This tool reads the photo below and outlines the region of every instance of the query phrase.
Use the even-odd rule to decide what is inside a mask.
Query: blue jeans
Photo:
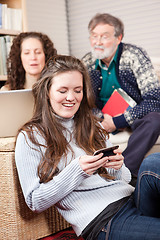
[[[106,232],[101,232],[98,236],[98,240],[106,240],[104,239],[113,240],[160,240],[160,153],[155,153],[150,155],[144,159],[139,170],[138,178],[137,183],[133,197],[124,205],[105,227]]]

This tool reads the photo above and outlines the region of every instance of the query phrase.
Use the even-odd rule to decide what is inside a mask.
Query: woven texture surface
[[[13,152],[15,147],[15,137],[12,137],[8,138],[0,138],[0,152]]]
[[[1,164],[0,171],[0,187],[1,191],[0,198],[0,239],[7,240],[11,239],[14,240],[33,240],[41,238],[52,234],[70,226],[59,214],[55,208],[53,207],[39,214],[32,212],[27,206],[24,199],[19,182],[14,158],[14,144],[13,139],[8,138],[8,146],[7,143],[7,139],[0,139],[1,144],[0,155],[0,160]],[[5,143],[3,150],[2,143]],[[11,151],[9,151],[9,146],[11,147]]]

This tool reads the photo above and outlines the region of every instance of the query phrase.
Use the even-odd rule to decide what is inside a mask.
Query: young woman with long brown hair
[[[107,133],[98,120],[92,113],[94,106],[94,101],[90,85],[90,80],[86,69],[80,60],[74,57],[68,56],[57,56],[49,60],[43,71],[39,80],[33,87],[33,93],[35,100],[35,109],[33,118],[21,128],[17,138],[15,153],[15,158],[20,181],[25,199],[27,204],[30,209],[37,212],[41,212],[54,205],[62,215],[73,227],[77,235],[82,235],[84,239],[110,239],[114,240],[123,239],[153,239],[159,239],[160,231],[160,212],[158,207],[160,194],[160,188],[159,183],[160,175],[154,172],[159,171],[156,162],[158,156],[154,155],[152,160],[144,160],[133,199],[134,188],[129,183],[131,179],[130,171],[125,167],[120,149],[114,150],[115,155],[104,157],[102,153],[94,156],[94,151],[102,148],[111,146]],[[102,175],[96,170],[100,169],[107,169],[106,176]],[[151,184],[146,184],[149,178]],[[149,198],[155,195],[159,198]],[[147,168],[152,162],[152,167]]]

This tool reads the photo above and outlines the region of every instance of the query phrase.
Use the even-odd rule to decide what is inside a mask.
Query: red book
[[[124,113],[124,111],[130,108],[133,108],[136,104],[136,103],[125,91],[120,88],[119,88],[115,90],[114,91],[109,99],[103,108],[102,111],[105,115],[105,113],[108,114],[113,117]]]

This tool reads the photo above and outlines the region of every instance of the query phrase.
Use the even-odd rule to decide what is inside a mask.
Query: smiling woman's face
[[[64,118],[69,118],[73,117],[78,110],[82,100],[83,96],[83,77],[81,73],[77,71],[69,71],[67,72],[61,73],[54,77],[52,81],[53,81],[51,87],[49,91],[50,102],[53,109],[56,114]]]

